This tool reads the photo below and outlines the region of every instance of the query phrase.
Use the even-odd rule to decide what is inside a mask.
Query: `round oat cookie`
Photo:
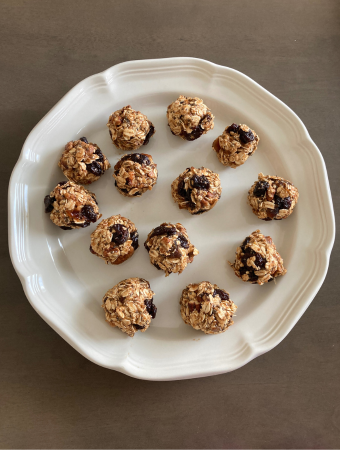
[[[260,230],[256,230],[247,237],[243,242],[241,246],[237,248],[235,261],[233,264],[229,262],[230,266],[234,269],[235,275],[244,281],[249,283],[262,285],[271,281],[277,277],[285,275],[287,271],[283,265],[283,260],[279,253],[277,252],[276,247],[270,236],[265,236],[261,234]]]
[[[78,140],[68,142],[63,153],[58,165],[68,179],[79,184],[87,185],[99,179],[107,169],[111,167],[109,162],[98,146],[92,143],[88,143],[86,137],[83,137]]]
[[[91,239],[90,252],[104,260],[108,264],[112,264],[117,265],[122,263],[131,257],[139,246],[138,241],[138,232],[134,223],[120,215],[116,215],[103,220],[98,224],[96,230],[91,235]]]
[[[149,282],[142,278],[129,278],[120,282],[107,292],[104,297],[102,306],[105,312],[106,321],[112,326],[117,327],[132,338],[137,331],[145,332],[149,327],[152,319],[156,318],[157,309],[153,302],[154,292],[151,290]]]
[[[144,245],[146,249],[149,253],[150,261],[156,268],[165,272],[165,277],[173,273],[182,273],[189,263],[192,263],[194,258],[199,252],[190,241],[186,229],[179,223],[174,224],[168,223],[162,223],[161,225],[155,228],[150,232]]]
[[[252,209],[254,214],[260,219],[267,221],[285,219],[291,215],[298,201],[299,193],[297,188],[289,181],[280,177],[270,175],[266,176],[261,173],[258,176],[258,181],[253,184],[248,193],[248,202]]]
[[[114,167],[114,172],[113,176],[115,179],[115,184],[119,192],[123,195],[129,197],[135,196],[140,196],[144,193],[153,188],[157,181],[158,175],[157,166],[152,159],[151,155],[142,153],[136,153],[134,154],[127,154],[120,159]]]
[[[71,181],[61,181],[54,189],[51,193],[44,198],[45,212],[50,214],[50,218],[54,224],[65,230],[80,228],[84,228],[97,221],[101,216],[98,207],[95,194],[89,191],[83,187]]]
[[[182,319],[186,324],[191,326],[196,330],[202,331],[206,334],[218,334],[224,332],[234,323],[232,319],[237,307],[230,299],[228,292],[209,282],[202,282],[200,283],[190,284],[183,290],[180,301]]]
[[[223,165],[233,167],[231,168],[236,168],[244,164],[249,157],[256,151],[260,138],[254,131],[244,124],[237,125],[234,123],[227,127],[224,131],[213,143],[212,148],[216,153],[219,160]]]
[[[193,167],[187,169],[174,180],[171,186],[172,197],[178,205],[180,209],[187,209],[191,214],[196,215],[201,214],[212,209],[220,198],[222,190],[219,175],[204,167],[196,169]]]
[[[169,105],[167,109],[167,117],[169,126],[172,133],[184,140],[192,141],[197,139],[210,130],[214,128],[214,116],[211,111],[203,102],[203,100],[197,97],[188,97],[180,95],[178,99]]]
[[[115,111],[109,118],[107,125],[109,129],[110,135],[113,142],[116,147],[122,150],[126,150],[131,151],[139,149],[143,145],[148,145],[150,138],[155,134],[155,128],[149,119],[139,111],[136,111],[129,105],[119,110]]]

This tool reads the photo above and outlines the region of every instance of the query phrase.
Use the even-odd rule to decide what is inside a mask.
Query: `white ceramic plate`
[[[83,355],[95,363],[142,379],[167,380],[190,378],[223,373],[239,368],[257,356],[272,349],[287,335],[316,295],[325,277],[335,233],[334,217],[327,174],[323,158],[299,118],[283,103],[241,72],[191,57],[155,60],[133,61],[120,64],[80,82],[40,121],[27,138],[11,178],[9,190],[9,236],[11,257],[30,303],[46,322]],[[96,193],[103,218],[119,213],[134,221],[140,233],[140,247],[132,258],[120,266],[109,266],[89,252],[90,236],[95,227],[65,232],[54,226],[43,210],[43,199],[64,177],[57,164],[66,142],[82,136],[98,144],[110,161],[112,168],[89,189]],[[126,199],[116,190],[112,176],[113,166],[122,155],[112,144],[106,124],[110,113],[128,104],[147,115],[155,125],[156,134],[142,151],[152,154],[159,170],[158,185],[140,198]],[[119,281],[132,276],[148,279],[154,292],[158,313],[147,333],[137,333],[133,339],[105,323],[101,302],[104,293]],[[181,292],[188,283],[208,280],[227,290],[238,307],[235,323],[227,332],[215,336],[205,335],[184,324],[180,316],[179,301]],[[246,236],[258,228],[267,235],[271,235],[288,269],[287,275],[265,286],[249,285],[237,278],[226,262],[233,259],[236,248]],[[182,223],[200,253],[181,275],[172,274],[167,278],[151,265],[143,245],[149,230],[165,221]],[[205,166],[220,174],[223,190],[221,198],[213,210],[199,216],[192,216],[186,211],[180,211],[169,193],[171,182],[188,166]],[[282,176],[292,181],[300,190],[300,198],[294,214],[286,220],[267,222],[258,220],[247,204],[247,191],[260,173]],[[214,129],[194,142],[185,142],[171,134],[167,125],[166,108],[179,94],[201,97],[216,116]],[[232,122],[247,124],[257,132],[261,139],[258,150],[245,164],[236,170],[222,166],[211,148],[212,141]]]

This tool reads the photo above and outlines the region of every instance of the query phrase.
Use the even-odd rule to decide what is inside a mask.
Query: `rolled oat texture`
[[[191,326],[196,330],[202,331],[206,334],[218,334],[224,332],[234,323],[232,319],[237,307],[230,299],[229,294],[224,289],[220,289],[217,285],[205,281],[200,283],[190,284],[183,290],[180,301],[181,313],[182,318],[185,323]]]
[[[91,235],[91,239],[90,252],[104,260],[108,264],[118,265],[130,258],[138,247],[138,238],[139,236],[135,224],[128,219],[120,215],[116,215],[103,220],[98,224],[96,230]]]
[[[283,260],[279,253],[277,252],[276,247],[270,236],[265,236],[258,230],[257,230],[252,233],[243,241],[242,245],[237,248],[236,253],[236,258],[233,264],[229,262],[230,266],[234,269],[235,275],[244,281],[249,283],[262,285],[271,281],[280,276],[285,275],[287,271],[283,265]]]
[[[156,318],[157,309],[153,302],[154,292],[151,290],[149,282],[142,278],[128,278],[120,282],[107,292],[104,297],[102,307],[104,309],[106,321],[113,327],[116,327],[131,337],[133,337],[137,331],[145,332],[149,327],[152,319]]]

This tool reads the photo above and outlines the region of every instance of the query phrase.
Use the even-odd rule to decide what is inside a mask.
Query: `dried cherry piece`
[[[130,235],[130,239],[132,240],[132,246],[134,249],[135,250],[139,247],[139,243],[138,242],[139,235],[137,230],[133,231]]]
[[[177,233],[177,229],[175,227],[171,227],[162,225],[157,227],[156,227],[149,238],[150,239],[155,236],[164,235],[170,236],[175,234]]]
[[[194,188],[204,190],[209,190],[210,186],[209,180],[203,174],[202,176],[194,175],[191,179],[191,186]]]
[[[147,145],[149,142],[151,137],[153,136],[154,132],[154,126],[152,125],[150,125],[150,129],[144,141],[143,145]]]
[[[269,187],[269,183],[265,181],[258,181],[253,191],[254,196],[257,197],[261,197],[265,195]]]
[[[153,297],[152,299],[146,300],[144,302],[145,306],[146,304],[146,309],[149,314],[150,314],[153,319],[156,317],[157,309],[157,308],[153,303]]]
[[[282,198],[277,195],[275,195],[274,198],[275,203],[278,208],[281,209],[289,209],[291,206],[292,201],[290,196],[283,198]]]
[[[104,161],[104,156],[100,148],[97,148],[95,152],[94,153],[100,157],[95,161],[102,162]]]
[[[189,248],[189,243],[187,239],[184,235],[180,234],[179,234],[177,238],[180,242],[181,247],[185,248],[185,249]]]
[[[226,131],[228,132],[226,133],[235,132],[233,133],[238,133],[239,131],[239,125],[238,125],[235,123],[234,123],[228,127]]]
[[[88,221],[91,222],[96,222],[97,218],[97,216],[93,209],[94,208],[90,205],[84,205],[81,211],[82,216]],[[86,225],[84,224],[83,228],[84,227],[88,226],[90,224]]]
[[[254,140],[255,139],[254,135],[250,129],[247,131],[245,131],[240,128],[239,130],[240,140],[245,144],[246,144]]]
[[[50,197],[50,195],[46,195],[44,199],[45,211],[45,213],[49,213],[54,209],[53,204],[56,199],[55,197]]]
[[[79,140],[84,142],[84,143],[88,144],[88,141],[86,137],[83,137],[79,138]]]
[[[229,300],[229,296],[228,293],[227,293],[220,289],[215,289],[213,293],[213,297],[216,297],[214,296],[219,295],[220,299],[223,300]]]
[[[128,240],[129,236],[129,232],[127,228],[124,225],[120,224],[114,224],[114,225],[110,227],[110,231],[113,233],[112,236],[111,242],[115,243],[117,246],[123,244]]]
[[[133,326],[138,330],[146,328],[144,327],[146,326],[141,326],[137,324],[133,324]]]
[[[89,164],[86,164],[86,167],[87,171],[95,175],[95,176],[99,176],[103,173],[101,165],[97,162],[98,160],[94,161]]]

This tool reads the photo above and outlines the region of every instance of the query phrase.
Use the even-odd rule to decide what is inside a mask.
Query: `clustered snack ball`
[[[115,184],[119,192],[123,195],[129,197],[136,197],[140,196],[144,193],[153,188],[157,181],[158,175],[157,166],[150,155],[142,153],[127,154],[121,158],[114,167],[114,172],[113,176],[115,179]]]
[[[54,224],[65,230],[80,228],[84,228],[97,221],[101,216],[98,207],[95,194],[89,191],[83,187],[71,181],[61,181],[50,194],[45,196],[44,200],[45,208],[45,212],[50,214],[50,218]]]
[[[183,290],[180,301],[182,319],[187,324],[198,330],[202,331],[206,334],[218,334],[224,332],[234,323],[232,319],[237,307],[230,299],[229,294],[223,289],[221,289],[216,285],[209,282],[202,282],[200,283],[190,284]]]
[[[203,213],[212,209],[220,198],[222,190],[219,175],[204,167],[197,169],[192,167],[187,169],[174,180],[171,186],[171,190],[173,198],[178,205],[180,209],[187,209],[191,214],[195,215]]]
[[[245,239],[240,247],[237,247],[235,263],[229,263],[234,270],[236,276],[249,283],[262,285],[271,281],[275,278],[286,274],[287,270],[283,267],[283,259],[277,251],[271,237],[261,234],[260,230],[256,230]]]
[[[249,157],[255,152],[260,139],[256,133],[245,124],[238,124],[233,123],[233,124],[225,128],[224,132],[213,142],[213,149],[216,153],[219,160],[223,165],[233,167],[231,168],[236,168],[244,164]]]
[[[138,241],[139,236],[135,224],[128,219],[119,215],[115,215],[101,221],[97,226],[95,231],[91,235],[91,239],[90,252],[101,258],[108,264],[119,265],[131,257],[139,246]]]
[[[252,209],[254,214],[260,219],[267,221],[285,219],[291,215],[298,200],[299,195],[298,190],[290,181],[277,176],[266,176],[261,173],[258,176],[258,181],[253,184],[248,194],[248,202]]]
[[[182,140],[192,141],[197,139],[210,130],[214,128],[214,116],[211,111],[203,102],[203,100],[197,97],[187,97],[180,94],[179,98],[168,106],[167,113],[168,123],[172,134],[179,136]]]
[[[149,327],[152,319],[156,318],[157,309],[153,302],[154,292],[151,290],[149,282],[142,278],[129,278],[120,282],[107,292],[104,297],[102,306],[105,312],[106,321],[113,327],[117,327],[132,338],[137,331],[145,332]]]
[[[155,129],[151,121],[143,114],[139,111],[136,111],[129,105],[119,110],[115,111],[109,118],[107,125],[109,130],[112,141],[116,147],[122,150],[126,150],[131,151],[139,149],[143,145],[148,145],[150,138],[155,134]]]
[[[165,272],[165,277],[173,273],[182,273],[189,263],[192,263],[194,258],[199,252],[190,241],[186,229],[179,223],[174,224],[170,223],[162,223],[161,225],[155,228],[150,232],[144,245],[146,249],[149,253],[150,261],[156,268]]]
[[[65,147],[65,149],[58,164],[66,177],[73,182],[86,185],[98,180],[104,173],[107,169],[111,167],[109,162],[98,146],[92,143],[88,143],[87,138],[83,137],[78,140],[68,142]]]

